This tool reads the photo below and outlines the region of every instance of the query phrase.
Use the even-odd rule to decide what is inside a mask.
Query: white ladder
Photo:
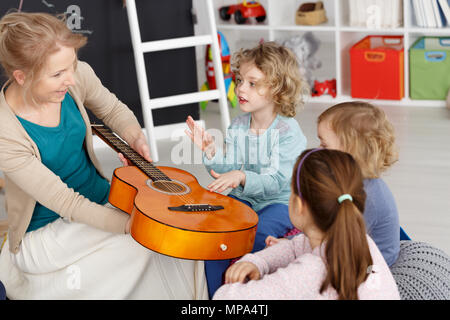
[[[136,8],[135,0],[126,0],[126,4],[137,75],[138,85],[143,114],[143,118],[151,153],[151,157],[156,163],[159,159],[152,114],[153,109],[161,108],[218,99],[220,108],[222,129],[224,134],[230,123],[230,118],[221,61],[220,50],[218,39],[212,0],[205,0],[207,6],[210,34],[146,42],[142,42],[140,32]],[[184,94],[152,99],[150,97],[144,59],[144,53],[190,47],[207,45],[210,44],[212,49],[216,86],[219,89]]]

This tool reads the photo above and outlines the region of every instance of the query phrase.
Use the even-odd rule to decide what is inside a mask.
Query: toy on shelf
[[[307,81],[308,85],[312,88],[314,84],[312,77],[312,71],[321,67],[322,64],[320,60],[315,57],[315,53],[316,54],[320,46],[320,40],[314,36],[313,32],[308,32],[300,36],[295,36],[283,42],[284,46],[292,50],[295,54],[297,58],[299,64],[301,76]]]
[[[316,96],[320,96],[324,94],[328,94],[335,98],[337,94],[336,89],[336,79],[333,79],[329,80],[325,80],[324,82],[320,82],[316,80],[314,81],[314,85],[311,91],[311,96],[315,97]]]
[[[233,13],[236,24],[244,24],[247,20],[247,19],[251,17],[255,17],[257,22],[263,22],[266,17],[266,12],[263,6],[258,1],[252,0],[253,1],[247,0],[243,0],[242,2],[235,5],[225,6],[219,8],[219,13],[222,20],[228,21]]]
[[[237,106],[237,97],[235,93],[235,84],[231,70],[230,60],[231,58],[229,47],[225,37],[221,32],[218,32],[218,37],[221,57],[226,93],[227,93],[227,97],[231,104],[233,108]],[[206,49],[205,63],[206,75],[207,81],[203,85],[200,90],[201,91],[212,90],[216,89],[216,81],[215,77],[213,61],[212,56],[211,47],[209,44]],[[209,101],[203,101],[199,104],[204,111]]]
[[[324,6],[322,1],[315,3],[310,2],[308,3],[303,3],[298,9],[296,13],[295,21],[297,25],[316,25],[327,22],[326,12],[325,11]]]

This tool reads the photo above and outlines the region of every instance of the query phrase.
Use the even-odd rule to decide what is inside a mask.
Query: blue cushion
[[[404,230],[400,227],[400,239],[401,241],[406,240],[411,240],[411,239]]]

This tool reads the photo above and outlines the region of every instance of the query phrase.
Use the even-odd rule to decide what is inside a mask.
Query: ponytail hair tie
[[[352,196],[349,194],[341,194],[343,195],[339,196],[337,200],[339,203],[340,205],[343,201],[347,200],[350,200],[352,203],[353,199]]]

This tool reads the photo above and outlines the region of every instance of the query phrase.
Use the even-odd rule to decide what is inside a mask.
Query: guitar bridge
[[[206,212],[217,211],[225,208],[222,206],[215,206],[207,204],[186,204],[181,206],[175,207],[168,207],[168,209],[172,211],[191,212]]]

